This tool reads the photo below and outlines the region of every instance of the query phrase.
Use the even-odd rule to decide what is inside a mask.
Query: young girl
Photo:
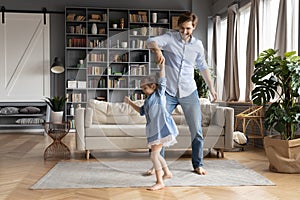
[[[168,146],[172,145],[176,143],[176,136],[178,135],[178,131],[174,121],[171,116],[166,109],[166,101],[165,92],[166,88],[165,67],[163,63],[160,68],[159,78],[157,82],[155,76],[149,76],[141,80],[141,88],[147,97],[144,102],[144,105],[140,107],[135,104],[131,101],[129,97],[125,97],[124,101],[131,106],[138,112],[142,115],[145,115],[147,121],[146,128],[146,132],[148,147],[151,148],[151,160],[153,164],[155,170],[156,180],[156,184],[147,189],[152,191],[157,190],[164,188],[164,179],[171,178],[172,174],[169,169],[165,160],[160,154],[160,152],[163,146]]]

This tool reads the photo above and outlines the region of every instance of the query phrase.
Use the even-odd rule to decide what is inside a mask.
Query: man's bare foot
[[[167,173],[169,174],[164,174],[163,177],[163,179],[168,179],[172,178],[172,173]]]
[[[149,188],[147,188],[147,190],[154,191],[159,190],[164,188],[166,186],[162,183],[156,183],[156,184],[152,186]]]
[[[200,175],[206,175],[207,174],[206,170],[201,167],[197,167],[199,168],[196,168],[195,167],[194,172]]]

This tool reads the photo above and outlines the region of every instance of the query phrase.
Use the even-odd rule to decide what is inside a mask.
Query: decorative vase
[[[140,30],[140,32],[142,36],[146,36],[147,32],[147,27],[141,27]]]
[[[153,23],[157,23],[157,13],[152,13],[152,21]]]
[[[274,172],[287,173],[300,173],[300,138],[291,140],[281,140],[280,137],[276,138],[276,136],[267,136],[265,137],[264,138],[264,146],[267,158],[268,158],[270,164],[269,165],[269,170]]]
[[[93,34],[97,34],[97,26],[94,22],[92,25],[91,32]]]
[[[65,112],[61,111],[55,111],[57,112],[51,111],[50,122],[59,123],[61,123],[63,118],[63,113]]]

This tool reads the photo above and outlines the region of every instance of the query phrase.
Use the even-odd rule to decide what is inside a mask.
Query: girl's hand
[[[130,98],[127,96],[124,97],[124,102],[128,104],[130,103],[128,102],[131,102]]]

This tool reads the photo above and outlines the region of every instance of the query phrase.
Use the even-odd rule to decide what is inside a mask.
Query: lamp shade
[[[59,57],[55,57],[54,62],[51,67],[51,72],[54,73],[59,74],[64,72],[64,67],[62,62],[60,58]]]

